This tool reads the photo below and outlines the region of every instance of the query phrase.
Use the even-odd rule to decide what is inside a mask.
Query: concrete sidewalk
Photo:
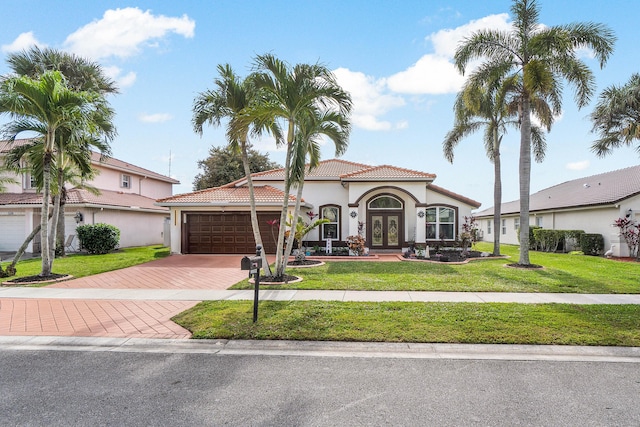
[[[260,300],[287,301],[299,301],[306,300],[380,302],[386,301],[419,302],[528,303],[606,304],[640,304],[640,294],[585,294],[563,293],[512,293],[490,292],[438,292],[416,291],[353,291],[331,290],[268,290],[260,290]],[[37,299],[60,300],[115,300],[138,301],[174,301],[195,302],[207,300],[253,300],[254,290],[183,289],[99,289],[34,288],[0,288],[0,299]]]

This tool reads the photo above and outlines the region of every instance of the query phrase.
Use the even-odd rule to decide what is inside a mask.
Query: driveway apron
[[[194,306],[197,302],[171,301],[89,300],[81,299],[58,300],[50,299],[18,299],[0,298],[0,335],[33,335],[134,338],[190,338],[190,332],[171,321],[171,317]],[[241,256],[229,255],[173,255],[155,261],[123,269],[58,283],[47,287],[54,288],[81,289],[201,289],[224,290],[247,276],[246,272],[239,269]]]

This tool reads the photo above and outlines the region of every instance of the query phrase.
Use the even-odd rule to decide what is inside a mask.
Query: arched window
[[[455,240],[456,236],[456,226],[455,222],[456,218],[456,212],[453,208],[442,206],[437,206],[435,207],[430,207],[426,209],[426,238],[429,240]]]
[[[395,210],[402,209],[403,205],[401,200],[389,195],[382,195],[373,199],[369,202],[368,209],[382,209]]]

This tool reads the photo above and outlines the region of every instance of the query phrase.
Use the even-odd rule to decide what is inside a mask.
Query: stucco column
[[[424,244],[426,243],[426,207],[418,205],[416,207],[416,234],[415,238],[417,243]]]
[[[349,209],[348,217],[349,225],[348,230],[349,228],[348,236],[350,236],[354,236],[358,234],[358,221],[364,221],[364,219],[359,218],[359,214],[358,210],[359,206],[358,204],[349,204]],[[343,236],[346,238],[347,236]]]

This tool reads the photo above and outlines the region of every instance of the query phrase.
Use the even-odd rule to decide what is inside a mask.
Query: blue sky
[[[461,141],[451,165],[442,156],[442,140],[453,124],[452,105],[463,78],[452,67],[452,58],[457,42],[474,30],[485,27],[508,29],[511,1],[441,0],[420,1],[338,0],[310,1],[150,1],[2,0],[3,24],[0,33],[0,74],[7,74],[6,54],[35,44],[70,51],[98,61],[120,85],[121,93],[110,99],[116,111],[117,138],[112,143],[114,157],[181,180],[174,193],[190,192],[198,161],[206,157],[210,147],[225,145],[224,128],[205,128],[203,138],[193,132],[191,122],[193,100],[199,92],[212,88],[217,64],[228,63],[241,75],[248,75],[254,55],[269,52],[292,64],[321,62],[336,72],[339,81],[354,99],[353,128],[348,149],[343,159],[375,165],[388,164],[437,174],[436,184],[481,202],[484,209],[492,205],[493,167],[485,155],[480,134]],[[617,0],[607,3],[597,0],[541,0],[541,22],[547,26],[584,21],[600,22],[612,28],[618,39],[614,53],[603,70],[585,53],[585,60],[595,73],[597,90],[591,104],[579,111],[574,105],[572,87],[564,87],[564,112],[547,136],[548,149],[545,161],[532,167],[532,192],[561,182],[638,164],[640,158],[632,148],[621,149],[605,159],[596,158],[588,149],[595,138],[588,117],[601,90],[610,85],[625,83],[634,72],[640,72],[640,50],[636,27],[636,0]],[[518,132],[512,131],[503,138],[503,201],[518,199]],[[254,146],[282,164],[283,153],[276,150],[273,142],[267,138],[254,142]],[[328,144],[323,147],[322,159],[333,158],[333,148]]]

